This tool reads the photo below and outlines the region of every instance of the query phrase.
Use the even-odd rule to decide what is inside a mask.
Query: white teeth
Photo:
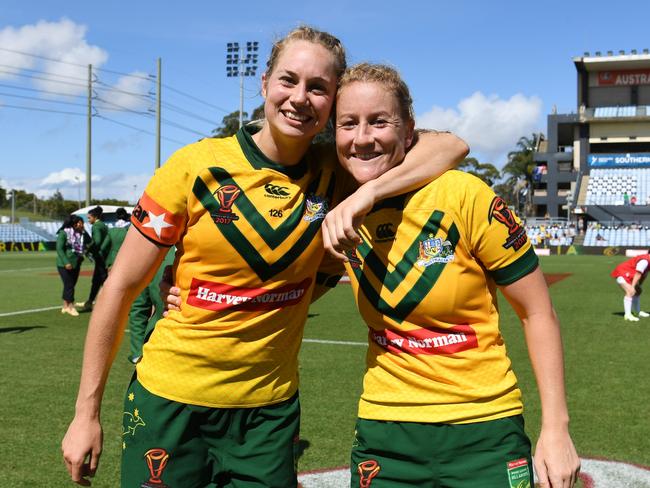
[[[292,120],[294,120],[302,122],[306,122],[310,117],[306,115],[296,113],[292,112],[284,111],[283,114],[288,118]]]
[[[366,161],[373,159],[379,156],[379,153],[373,153],[364,153],[363,154],[359,153],[353,155],[358,159]]]

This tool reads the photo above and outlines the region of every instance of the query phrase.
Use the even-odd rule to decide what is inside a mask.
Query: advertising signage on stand
[[[603,71],[598,73],[598,86],[620,86],[641,85],[650,84],[650,69],[638,69],[636,70]]]
[[[650,153],[623,153],[619,154],[588,154],[588,163],[589,167],[598,168],[642,167],[646,167],[650,168]]]

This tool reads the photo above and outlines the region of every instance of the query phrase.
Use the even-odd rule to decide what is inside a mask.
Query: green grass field
[[[70,486],[60,455],[60,441],[72,416],[88,314],[75,318],[60,313],[59,309],[13,315],[4,314],[59,305],[61,288],[52,253],[1,253],[0,258],[0,394],[0,487],[57,487]],[[563,256],[541,258],[544,273],[572,273],[551,287],[551,293],[563,327],[572,434],[581,457],[604,458],[650,466],[650,393],[647,382],[650,334],[650,318],[635,325],[622,321],[622,295],[608,273],[623,257]],[[357,316],[349,285],[341,285],[311,307],[301,355],[301,399],[303,410],[301,471],[343,466],[347,464],[363,368],[365,350],[364,346],[311,342],[317,340],[366,342],[366,330]],[[133,369],[124,346],[112,370],[104,399],[102,418],[105,432],[105,448],[100,468],[92,486],[117,487],[121,438],[122,396]],[[526,403],[527,428],[534,442],[539,428],[539,411],[536,391],[519,323],[507,304],[502,300],[502,327]],[[77,288],[77,300],[85,299],[91,278],[83,276]],[[650,299],[642,298],[642,303],[650,309]]]

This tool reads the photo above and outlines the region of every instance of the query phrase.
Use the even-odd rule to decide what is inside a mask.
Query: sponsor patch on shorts
[[[531,488],[530,472],[528,466],[528,462],[526,458],[515,460],[507,463],[507,469],[510,488]]]

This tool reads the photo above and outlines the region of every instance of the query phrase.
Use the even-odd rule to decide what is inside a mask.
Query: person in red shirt
[[[650,317],[650,313],[645,312],[640,309],[640,295],[642,291],[641,285],[648,274],[650,261],[650,254],[643,254],[632,258],[620,264],[612,271],[611,275],[620,286],[625,294],[623,302],[624,304],[624,320],[635,322],[639,321],[639,317],[645,318]]]

